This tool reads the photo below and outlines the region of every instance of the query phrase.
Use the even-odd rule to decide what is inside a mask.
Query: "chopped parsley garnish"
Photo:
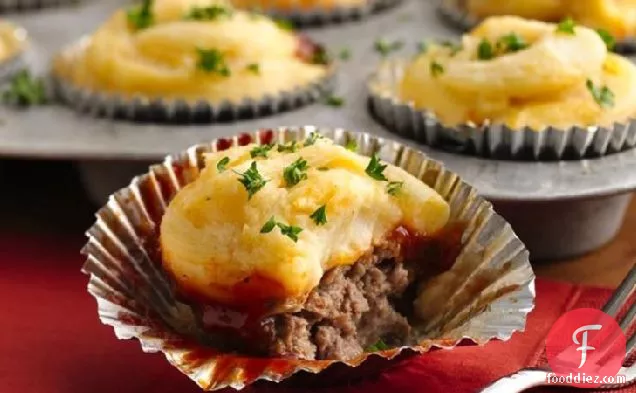
[[[287,187],[292,187],[297,184],[301,181],[307,179],[307,174],[305,173],[308,168],[307,161],[300,157],[290,165],[284,168],[283,173],[283,177],[285,181]]]
[[[265,186],[268,181],[264,179],[258,171],[256,161],[253,161],[249,169],[242,173],[234,172],[242,176],[238,180],[244,187],[248,193],[248,200],[250,200],[252,196]]]
[[[570,18],[566,18],[557,25],[556,32],[561,33],[572,35],[575,35],[575,31],[576,23]]]
[[[379,339],[375,344],[371,345],[364,350],[367,352],[377,352],[389,349],[389,346],[381,339]]]
[[[45,87],[42,79],[37,77],[33,77],[28,69],[23,69],[13,76],[8,89],[3,94],[2,98],[5,103],[21,106],[25,106],[40,105],[46,103],[47,100]]]
[[[154,22],[154,16],[152,12],[153,0],[143,0],[141,4],[130,8],[127,13],[127,18],[129,26],[134,30],[141,30],[150,27]]]
[[[614,106],[614,93],[606,86],[596,87],[592,81],[589,78],[586,82],[586,86],[588,90],[591,94],[597,104],[603,108],[610,108]]]
[[[203,21],[208,21],[215,20],[222,17],[230,17],[233,12],[230,8],[219,5],[212,5],[208,7],[199,7],[195,6],[191,8],[189,12],[185,17],[185,19]]]
[[[514,33],[510,33],[499,38],[497,42],[497,46],[499,50],[502,50],[506,52],[516,52],[528,48],[528,43],[520,36]]]
[[[384,39],[377,39],[374,44],[374,48],[381,56],[386,57],[392,52],[396,51],[402,48],[404,42],[397,41],[390,42]]]
[[[451,41],[444,41],[439,44],[451,50],[451,56],[455,56],[457,53],[463,49],[463,45],[460,43],[455,42]]]
[[[479,60],[489,60],[493,58],[494,56],[494,52],[492,44],[487,39],[483,38],[480,42],[477,49],[477,56]]]
[[[325,103],[330,106],[337,107],[341,107],[345,102],[344,98],[338,96],[332,95],[328,95],[325,100]]]
[[[268,153],[273,147],[273,145],[269,144],[265,144],[267,145],[260,145],[253,148],[250,152],[251,159],[252,158],[260,157],[267,158]]]
[[[224,55],[219,51],[215,49],[208,49],[196,48],[199,58],[197,63],[197,67],[203,71],[210,73],[216,73],[220,75],[225,77],[230,76],[231,73],[230,70],[225,62]]]
[[[216,166],[218,171],[220,172],[224,172],[226,169],[226,168],[230,161],[229,157],[226,156],[217,162]]]
[[[324,167],[318,167],[317,170],[320,171],[328,171],[329,169],[330,168],[326,167],[322,166]]]
[[[608,50],[613,51],[615,47],[616,43],[616,41],[614,37],[607,31],[603,29],[597,29],[596,31],[597,33],[604,42],[606,45]]]
[[[434,61],[433,60],[430,64],[430,72],[433,77],[437,77],[438,76],[444,72],[444,69],[442,65]]]
[[[356,140],[352,139],[348,140],[345,146],[346,149],[350,151],[355,152],[357,151],[358,147]]]
[[[313,145],[318,139],[322,138],[322,135],[317,132],[312,132],[306,139],[304,143],[305,148],[307,146]]]
[[[366,173],[372,178],[379,181],[386,181],[388,180],[383,173],[387,166],[388,165],[381,165],[379,159],[376,154],[374,154],[365,170]]]
[[[292,153],[297,151],[298,149],[297,142],[295,141],[291,141],[290,143],[286,144],[278,144],[277,148],[278,152],[287,152]]]
[[[342,48],[339,54],[339,58],[344,61],[349,60],[351,56],[351,52],[350,49],[346,48]]]
[[[401,190],[403,186],[404,182],[400,181],[390,181],[387,185],[387,193],[390,195],[394,196],[398,194]]]
[[[260,68],[259,64],[255,63],[251,63],[246,66],[246,70],[257,75],[260,74]]]
[[[294,29],[293,23],[288,20],[284,19],[275,19],[274,21],[279,28],[283,30],[289,31],[293,31]]]
[[[326,205],[323,205],[311,214],[310,217],[314,222],[317,225],[323,225],[327,223],[326,209]]]
[[[302,232],[302,228],[290,225],[287,225],[276,221],[273,216],[261,227],[260,233],[268,233],[272,232],[275,227],[279,227],[281,234],[288,237],[296,243],[298,239],[298,235]]]
[[[423,54],[427,52],[428,50],[428,44],[426,41],[422,40],[416,44],[416,49],[418,54]]]
[[[330,58],[328,52],[323,48],[319,46],[314,49],[314,51],[311,60],[311,64],[328,65],[330,62]]]

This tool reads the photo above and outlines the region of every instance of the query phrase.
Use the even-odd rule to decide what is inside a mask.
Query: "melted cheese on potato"
[[[169,205],[162,220],[160,237],[164,266],[176,280],[181,290],[205,299],[233,305],[245,305],[274,300],[282,301],[289,306],[299,303],[319,282],[325,271],[336,266],[352,264],[398,226],[402,225],[421,234],[432,234],[444,227],[449,218],[449,206],[433,189],[400,168],[390,165],[383,172],[389,181],[404,182],[401,190],[393,196],[387,192],[387,182],[373,179],[364,171],[371,159],[352,152],[325,139],[320,139],[313,145],[301,148],[296,152],[277,152],[276,147],[270,151],[267,158],[252,158],[250,153],[254,146],[238,147],[208,155],[205,167],[196,180],[179,191]],[[240,179],[254,162],[267,184],[250,198]],[[287,188],[283,171],[299,158],[307,161],[306,178]],[[277,227],[267,233],[262,233],[262,228],[270,219],[302,229],[296,242]],[[325,205],[326,223],[319,225],[310,215]],[[229,160],[226,170],[220,171],[217,166],[226,156]]]
[[[636,35],[636,0],[525,0],[521,1],[499,0],[466,0],[466,10],[471,14],[481,18],[496,15],[513,15],[527,18],[555,22],[570,16],[579,23],[592,28],[603,28],[618,38],[623,38]]]
[[[623,122],[636,114],[636,67],[629,60],[608,52],[604,43],[597,33],[585,27],[575,27],[575,34],[558,33],[554,24],[526,20],[516,17],[490,17],[462,39],[463,48],[456,53],[447,47],[433,46],[408,66],[400,86],[400,96],[418,108],[432,110],[444,124],[453,125],[467,123],[482,124],[487,122],[502,123],[514,128],[529,127],[540,129],[550,126],[565,128],[575,125],[599,125],[608,126],[615,122]],[[529,47],[516,51],[505,51],[489,59],[478,59],[479,45],[486,39],[496,51],[497,42],[513,33],[522,38]],[[613,96],[612,105],[601,105],[591,90],[598,94],[605,86]],[[438,64],[438,73],[431,70],[432,64]],[[592,82],[592,90],[588,84],[588,80]]]
[[[26,40],[26,35],[24,31],[7,22],[0,22],[0,61],[4,61],[12,57],[22,50],[23,47]]]
[[[281,10],[290,11],[299,10],[322,9],[330,10],[336,8],[347,8],[364,6],[369,0],[232,0],[233,4],[239,7],[248,8],[254,8],[266,10]]]
[[[78,86],[93,90],[116,93],[126,96],[139,95],[152,98],[169,98],[193,101],[201,99],[211,102],[229,101],[238,102],[247,98],[259,99],[268,94],[275,94],[308,85],[322,78],[327,72],[327,66],[308,63],[299,57],[300,40],[297,35],[279,26],[269,18],[228,8],[232,14],[218,16],[212,20],[195,20],[185,18],[196,7],[209,7],[219,2],[195,0],[156,0],[153,7],[154,23],[143,29],[130,28],[126,10],[119,10],[101,27],[90,38],[85,46],[64,52],[55,62],[55,73]],[[214,50],[222,55],[221,62],[230,75],[200,67],[201,57],[200,50]]]

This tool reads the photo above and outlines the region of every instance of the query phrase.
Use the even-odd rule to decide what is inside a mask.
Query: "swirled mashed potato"
[[[0,62],[8,59],[15,55],[22,50],[26,39],[25,33],[10,23],[0,21]]]
[[[489,123],[502,123],[515,128],[527,126],[538,129],[550,126],[565,128],[577,125],[607,125],[625,121],[636,113],[636,68],[629,60],[608,52],[605,43],[595,31],[581,26],[566,26],[526,20],[516,17],[491,17],[465,36],[459,46],[431,45],[426,53],[420,55],[407,67],[399,92],[402,99],[413,103],[417,108],[431,110],[444,124],[453,125],[468,123],[479,124]]]
[[[179,191],[168,207],[162,220],[160,238],[164,267],[173,276],[181,290],[198,298],[235,306],[256,305],[265,301],[278,301],[289,306],[300,304],[329,268],[341,265],[350,265],[400,225],[420,234],[433,234],[445,226],[449,218],[449,205],[434,190],[400,168],[390,165],[381,171],[387,180],[379,180],[366,173],[371,160],[334,144],[329,139],[318,139],[313,145],[305,146],[301,143],[296,151],[278,151],[277,147],[252,157],[256,145],[235,148],[207,155],[205,167],[196,180]],[[246,172],[255,170],[267,183],[250,195],[241,180],[246,178]],[[296,177],[290,177],[290,167],[306,160]]]
[[[594,28],[602,28],[619,38],[636,35],[636,0],[526,0],[520,1],[498,0],[466,0],[466,8],[469,13],[482,18],[497,15],[514,15],[532,19],[555,22],[566,17],[570,17],[582,24]]]
[[[329,10],[336,8],[347,8],[364,6],[369,0],[232,0],[233,4],[239,7],[250,8],[270,9],[291,11],[298,10],[321,9]]]
[[[117,12],[91,36],[85,46],[64,52],[55,62],[55,70],[58,75],[78,86],[92,90],[116,93],[126,96],[139,95],[154,98],[176,98],[190,100],[204,99],[213,102],[228,100],[234,102],[247,98],[259,98],[316,82],[326,74],[328,68],[323,64],[313,64],[310,47],[293,32],[264,16],[238,11],[223,3],[197,0],[147,0],[144,4]]]

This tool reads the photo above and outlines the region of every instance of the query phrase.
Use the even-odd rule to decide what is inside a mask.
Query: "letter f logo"
[[[593,330],[601,330],[602,325],[599,324],[595,325],[588,325],[582,326],[573,332],[572,339],[575,344],[579,344],[582,345],[575,350],[581,351],[581,362],[578,368],[581,368],[585,364],[588,350],[595,350],[596,348],[587,345],[588,341],[588,331]],[[581,342],[578,342],[577,335],[582,332],[582,338]]]

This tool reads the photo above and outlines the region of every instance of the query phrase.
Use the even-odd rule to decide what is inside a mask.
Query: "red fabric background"
[[[101,393],[112,392],[195,393],[200,391],[196,385],[169,365],[160,354],[143,354],[136,340],[120,341],[116,339],[111,328],[101,325],[97,317],[95,301],[85,290],[87,279],[79,270],[83,260],[78,252],[84,240],[60,235],[59,238],[26,236],[0,237],[0,392],[21,393]],[[430,392],[458,393],[475,392],[491,381],[524,366],[534,365],[542,361],[543,339],[554,321],[566,310],[581,307],[599,307],[612,291],[606,289],[590,288],[539,280],[537,284],[537,307],[529,318],[526,332],[517,334],[508,342],[493,342],[484,347],[462,347],[449,351],[437,351],[407,361],[355,386],[327,389],[335,393]],[[636,392],[633,386],[621,392]]]

